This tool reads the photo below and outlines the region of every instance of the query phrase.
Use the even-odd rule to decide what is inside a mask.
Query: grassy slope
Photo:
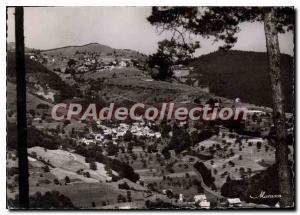
[[[32,77],[37,80],[39,81],[40,85],[45,86],[43,85],[48,85],[51,89],[59,91],[61,93],[61,97],[62,99],[67,98],[71,98],[76,95],[78,95],[78,92],[77,92],[70,86],[63,81],[58,75],[53,72],[49,70],[41,64],[32,60],[27,56],[25,56],[26,75],[27,81],[31,79],[28,78]],[[16,68],[15,53],[11,52],[8,52],[7,57],[7,76],[8,81],[15,83],[15,76]]]
[[[8,82],[7,83],[7,110],[11,110],[15,112],[16,112],[16,101],[17,97],[16,92],[16,86],[14,83]],[[29,110],[31,109],[36,110],[38,104],[46,104],[50,107],[54,106],[51,103],[44,100],[28,92],[27,93],[27,109]]]
[[[198,79],[209,84],[211,92],[217,94],[215,95],[231,98],[239,97],[242,101],[271,107],[272,105],[271,89],[268,74],[267,57],[266,53],[238,51],[231,51],[227,52],[215,52],[198,58],[190,64],[196,68],[194,73],[203,75]],[[287,111],[291,112],[293,105],[292,101],[293,99],[293,60],[291,56],[282,54],[281,57],[282,82],[286,99],[285,103]]]
[[[120,55],[126,58],[135,58],[144,59],[145,57],[144,55],[136,51],[125,49],[117,49],[111,48],[111,47],[96,43],[91,43],[86,45],[78,46],[69,46],[53,49],[47,50],[43,50],[42,52],[48,55],[58,55],[62,54],[64,56],[69,57],[73,57],[76,51],[82,52],[86,51],[91,53],[94,52],[98,53],[102,55],[113,55],[115,51],[116,55]]]

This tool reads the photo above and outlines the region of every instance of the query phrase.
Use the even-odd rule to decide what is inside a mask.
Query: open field
[[[65,177],[70,175],[70,179],[74,179],[78,178],[83,181],[90,182],[111,180],[111,176],[108,175],[103,164],[96,162],[97,166],[97,170],[92,170],[89,168],[89,164],[85,162],[85,158],[82,156],[62,150],[49,150],[45,151],[42,147],[34,147],[29,149],[29,153],[36,153],[36,155],[55,167],[49,171],[59,179],[64,179]],[[82,169],[82,172],[90,172],[90,178],[84,177],[75,172]],[[113,171],[114,176],[119,174]]]
[[[16,111],[16,85],[10,82],[7,82],[7,109],[9,110]],[[33,110],[37,109],[37,105],[40,104],[45,104],[52,108],[53,104],[48,101],[47,101],[36,96],[31,93],[27,92],[27,102],[26,100],[27,108],[28,110],[33,109]]]

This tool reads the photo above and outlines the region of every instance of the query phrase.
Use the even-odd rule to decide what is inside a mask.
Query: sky
[[[39,49],[43,50],[72,45],[82,45],[94,42],[109,46],[114,48],[135,50],[145,54],[153,54],[157,49],[157,43],[166,38],[170,38],[170,33],[159,34],[156,28],[149,23],[146,19],[151,13],[151,7],[28,7],[24,9],[24,27],[25,43],[26,47]],[[238,40],[233,49],[238,50],[266,52],[264,28],[262,23],[243,23],[240,25],[241,31],[237,34]],[[284,34],[279,34],[279,40],[281,53],[293,55],[293,33],[289,32]],[[205,39],[198,36],[196,39],[200,41],[201,48],[196,53],[197,56],[209,53],[217,50],[220,44],[214,43],[212,39]],[[7,42],[13,42],[15,37],[14,30],[14,8],[8,8],[7,33]]]

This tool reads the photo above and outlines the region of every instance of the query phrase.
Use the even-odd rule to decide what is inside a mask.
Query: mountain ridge
[[[261,52],[231,50],[227,52],[221,51],[214,52],[206,55],[201,56],[193,60],[189,65],[194,67],[192,74],[194,76],[201,82],[206,82],[209,86],[211,92],[219,96],[230,98],[232,99],[239,98],[243,101],[257,105],[272,107],[272,102],[271,85],[268,74],[268,62],[267,53]],[[293,57],[286,54],[281,54],[281,78],[285,100],[286,110],[292,113],[294,104],[293,102],[294,92],[293,88],[294,84],[294,66]]]
[[[90,42],[92,43],[88,43],[83,45],[72,45],[64,46],[55,48],[47,49],[43,49],[39,51],[44,52],[51,51],[67,48],[78,48],[85,47],[91,45],[100,45],[105,47],[115,49],[109,46],[105,45],[95,42]]]
[[[128,49],[119,49],[113,48],[109,46],[98,43],[88,43],[88,44],[76,46],[68,46],[51,49],[45,50],[41,50],[41,54],[42,53],[49,55],[61,55],[67,57],[73,57],[77,53],[79,52],[92,53],[100,55],[104,57],[121,57],[135,59],[139,59],[144,61],[146,59],[146,55],[137,51]]]

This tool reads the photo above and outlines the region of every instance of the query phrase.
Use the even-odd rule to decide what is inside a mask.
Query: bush
[[[194,166],[197,170],[202,176],[204,182],[207,186],[211,186],[213,184],[214,180],[214,179],[211,174],[211,171],[207,168],[203,162],[196,162]]]
[[[126,197],[121,194],[119,194],[118,197],[117,202],[118,200],[118,203],[126,202]]]
[[[257,142],[257,149],[260,150],[262,145],[262,142],[258,141],[260,142]]]
[[[58,179],[54,179],[53,182],[55,185],[59,185],[60,184]]]
[[[31,208],[51,209],[75,209],[75,207],[69,198],[62,194],[61,194],[57,191],[53,191],[51,192],[46,192],[43,196],[42,194],[38,192],[34,194],[34,195],[30,197],[30,204]]]
[[[119,189],[123,189],[128,190],[130,189],[129,184],[128,186],[127,182],[125,182],[123,183],[118,185]]]
[[[90,169],[95,171],[96,169],[97,171],[97,166],[95,162],[91,162],[90,165]]]
[[[90,173],[89,172],[85,172],[84,175],[85,177],[90,178]]]
[[[50,172],[50,169],[48,165],[47,165],[43,167],[44,172]]]
[[[67,183],[65,184],[70,183],[70,179],[67,175],[65,178],[65,183]]]

